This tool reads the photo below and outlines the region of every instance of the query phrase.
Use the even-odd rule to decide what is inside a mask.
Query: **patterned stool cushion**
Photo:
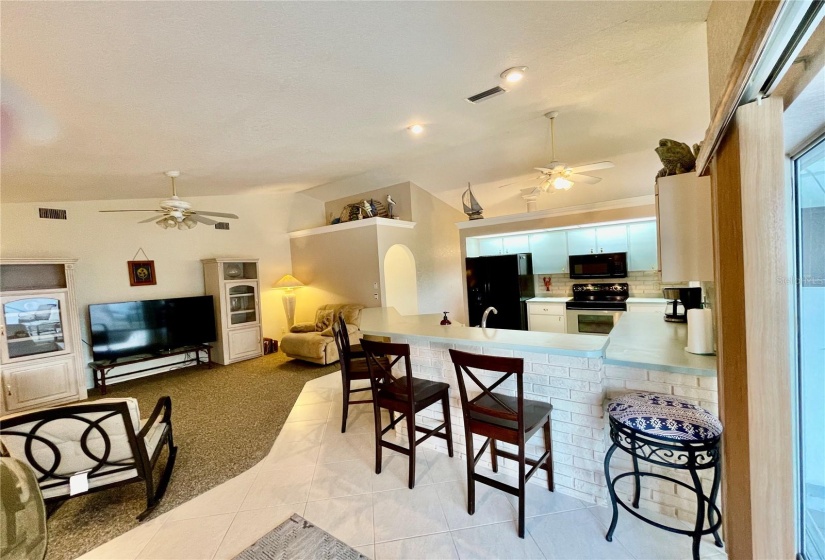
[[[657,437],[678,440],[701,441],[718,437],[722,432],[722,426],[719,420],[708,411],[683,399],[669,395],[650,393],[630,393],[613,400],[607,407],[608,413],[612,419],[634,430]]]

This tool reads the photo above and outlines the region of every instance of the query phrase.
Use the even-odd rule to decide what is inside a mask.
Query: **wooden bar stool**
[[[365,353],[371,380],[375,422],[376,452],[376,474],[380,474],[382,469],[382,448],[386,447],[409,457],[409,488],[414,489],[415,473],[416,447],[433,435],[446,440],[449,456],[453,457],[453,444],[449,408],[449,384],[412,377],[409,345],[374,341],[361,339],[361,347]],[[415,414],[441,400],[444,422],[434,428],[419,427],[415,423]],[[383,435],[393,428],[405,418],[409,443],[408,449],[384,440]],[[406,375],[396,378],[392,375],[392,369],[403,357]],[[386,427],[382,427],[381,408],[390,410],[390,422]],[[426,433],[420,439],[416,439],[416,432]],[[400,413],[398,417],[392,418],[395,412]],[[394,360],[389,360],[388,356],[395,356]]]
[[[518,536],[524,539],[525,511],[525,493],[526,483],[539,468],[547,472],[548,490],[554,491],[552,456],[551,419],[552,404],[524,399],[523,374],[523,360],[519,358],[496,357],[450,350],[458,381],[462,405],[467,449],[468,511],[473,516],[475,509],[475,481],[480,482],[518,497],[519,505]],[[519,484],[517,488],[475,473],[475,467],[488,445],[490,446],[493,472],[498,472],[498,456],[519,462]],[[546,452],[538,459],[526,458],[525,444],[538,430],[543,428]],[[508,379],[511,375],[515,375],[517,397],[492,392]],[[489,385],[484,384],[469,368],[505,374]],[[518,446],[518,455],[496,449],[496,440]],[[465,381],[466,375],[482,392],[473,398],[469,397]],[[473,433],[487,438],[476,456],[473,450]],[[531,465],[530,471],[526,473],[526,465]]]
[[[341,368],[343,404],[341,434],[346,432],[349,404],[364,404],[373,402],[372,399],[350,400],[351,393],[357,393],[371,391],[370,386],[354,389],[352,387],[352,382],[358,380],[369,380],[370,376],[366,360],[361,352],[356,353],[351,349],[345,323],[342,328],[343,316],[341,316],[339,321],[333,321],[332,327],[333,335],[339,356],[339,363]],[[383,362],[387,363],[385,357]]]

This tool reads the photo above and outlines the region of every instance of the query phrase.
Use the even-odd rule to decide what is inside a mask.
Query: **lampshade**
[[[303,283],[291,275],[287,274],[280,279],[276,282],[274,287],[280,289],[292,289],[306,286]]]

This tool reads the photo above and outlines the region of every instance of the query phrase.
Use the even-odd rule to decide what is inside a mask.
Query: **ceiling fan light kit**
[[[172,181],[172,197],[161,201],[159,210],[103,210],[99,212],[152,212],[156,215],[139,222],[144,223],[154,222],[159,227],[166,229],[177,229],[182,231],[195,228],[199,222],[208,225],[216,225],[220,223],[205,216],[239,219],[237,215],[229,213],[215,212],[196,212],[190,203],[180,199],[177,195],[176,190],[175,179],[180,176],[180,171],[168,171],[164,173]]]

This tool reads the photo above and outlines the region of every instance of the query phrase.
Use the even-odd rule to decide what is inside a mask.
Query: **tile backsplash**
[[[662,287],[688,287],[688,282],[662,284],[660,271],[635,271],[628,273],[627,278],[611,280],[595,280],[591,281],[570,279],[569,275],[564,273],[554,274],[535,274],[535,292],[537,297],[557,297],[572,296],[572,285],[576,283],[606,283],[625,282],[629,284],[630,297],[663,298]],[[549,292],[545,287],[544,278],[551,278],[551,284]]]

